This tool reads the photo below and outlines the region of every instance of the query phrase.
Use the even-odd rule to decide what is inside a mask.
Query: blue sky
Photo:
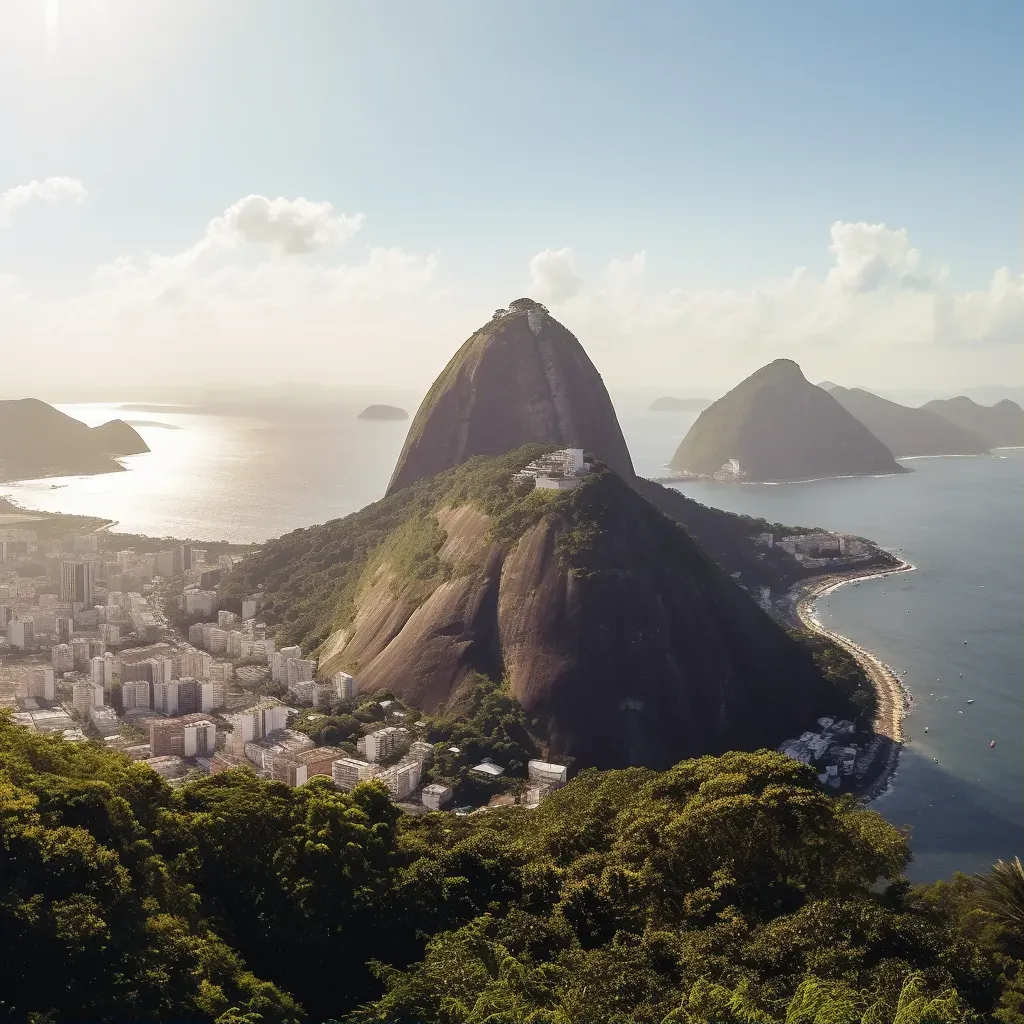
[[[601,293],[609,262],[642,253],[644,302],[630,307],[647,326],[633,338],[620,307],[615,332],[593,341],[600,351],[645,344],[660,353],[693,319],[664,328],[665,294],[746,292],[790,277],[798,266],[824,280],[835,263],[829,229],[837,222],[902,229],[934,279],[957,295],[988,289],[998,267],[1010,268],[1009,302],[1019,302],[1022,8],[1017,2],[682,2],[452,2],[220,0],[216,3],[112,0],[5,0],[0,15],[0,191],[59,175],[83,183],[85,201],[25,203],[0,232],[0,273],[14,276],[33,302],[68,302],[103,263],[183,252],[202,238],[210,221],[246,195],[308,199],[366,219],[354,239],[317,257],[325,267],[358,260],[376,246],[433,261],[431,302],[444,304],[445,329],[469,328],[539,278],[526,272],[532,258],[547,250],[564,255],[581,284],[563,302],[579,307],[589,288]],[[950,379],[974,365],[983,376],[1019,368],[1006,346],[995,354],[989,338],[983,360],[947,359]],[[461,339],[452,335],[409,364],[421,376]],[[850,330],[819,316],[806,344],[827,344],[823,332]],[[590,325],[608,317],[595,298],[577,322]],[[852,335],[836,365],[838,375],[857,353]],[[710,374],[727,378],[733,364],[722,360]],[[372,378],[374,361],[360,358],[360,373]],[[997,333],[1005,343],[1005,302]]]

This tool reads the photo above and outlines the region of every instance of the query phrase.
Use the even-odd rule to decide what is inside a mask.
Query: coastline
[[[848,638],[823,626],[814,613],[814,606],[820,598],[849,583],[913,571],[917,567],[900,558],[898,566],[887,569],[869,568],[815,577],[801,581],[790,590],[789,597],[793,617],[801,627],[831,640],[852,655],[861,664],[877,695],[877,711],[872,727],[875,734],[887,740],[889,747],[883,767],[877,776],[858,797],[865,803],[872,801],[887,789],[898,766],[899,753],[904,740],[903,723],[913,698],[893,669],[874,654]]]

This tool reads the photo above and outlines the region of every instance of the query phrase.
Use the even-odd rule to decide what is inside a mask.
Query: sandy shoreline
[[[823,626],[814,614],[814,604],[822,597],[848,583],[913,571],[916,567],[902,559],[897,567],[881,570],[876,568],[811,578],[796,585],[789,593],[794,616],[802,627],[830,639],[857,659],[875,690],[877,698],[877,711],[873,725],[873,731],[891,741],[886,763],[879,775],[860,797],[866,801],[873,799],[886,789],[897,767],[900,748],[904,739],[902,723],[909,709],[911,696],[894,670],[875,655],[848,638]]]

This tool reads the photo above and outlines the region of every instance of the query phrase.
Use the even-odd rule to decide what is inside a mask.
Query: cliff
[[[989,443],[975,433],[949,421],[928,408],[911,408],[882,398],[862,389],[849,389],[833,385],[828,393],[885,444],[895,457],[914,456],[979,454],[988,451]]]
[[[500,455],[531,442],[584,448],[629,481],[634,475],[631,459],[604,383],[578,340],[540,305],[523,298],[500,311],[462,345],[429,390],[415,416],[388,489],[389,494],[458,465],[475,455]]]
[[[670,463],[673,470],[692,476],[723,476],[754,481],[783,481],[835,476],[895,473],[903,471],[885,445],[825,391],[807,381],[795,362],[780,358],[755,372],[701,414],[680,444]]]
[[[357,674],[363,691],[389,691],[427,713],[442,712],[470,671],[504,681],[546,742],[549,757],[575,757],[578,766],[669,765],[680,758],[737,747],[773,746],[823,713],[845,709],[848,697],[821,678],[807,650],[794,641],[712,562],[683,528],[661,513],[611,470],[600,466],[581,487],[568,492],[539,491],[511,483],[511,474],[544,449],[528,447],[500,458],[474,459],[455,470],[422,480],[347,518],[272,540],[237,569],[227,588],[243,592],[264,587],[264,613],[278,628],[280,639],[319,649],[321,675],[343,668]]]
[[[58,475],[106,473],[123,470],[111,455],[111,446],[120,450],[131,435],[137,438],[142,450],[149,451],[133,429],[126,424],[114,428],[115,420],[95,430],[37,399],[0,401],[0,480],[13,480]],[[119,450],[113,454],[130,454]]]
[[[1015,402],[1005,399],[990,407],[981,405],[964,396],[951,399],[930,401],[923,407],[962,429],[978,434],[990,447],[1009,447],[1024,446],[1024,410]]]

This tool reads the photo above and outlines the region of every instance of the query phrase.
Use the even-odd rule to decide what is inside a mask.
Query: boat
[[[928,733],[929,730],[927,726],[924,727],[924,732],[927,733]]]
[[[963,714],[964,712],[961,708],[958,712],[959,714]]]
[[[938,762],[939,764],[939,760],[937,757],[933,757],[933,762],[937,764]]]
[[[964,645],[967,645],[968,641],[965,639],[963,642]]]
[[[995,747],[996,743],[997,742],[993,739],[992,738],[989,745],[990,749]]]
[[[959,677],[962,678],[963,678],[963,672],[959,673]]]
[[[966,700],[966,704],[970,705],[974,703],[975,699],[971,698],[973,699],[968,699]]]

